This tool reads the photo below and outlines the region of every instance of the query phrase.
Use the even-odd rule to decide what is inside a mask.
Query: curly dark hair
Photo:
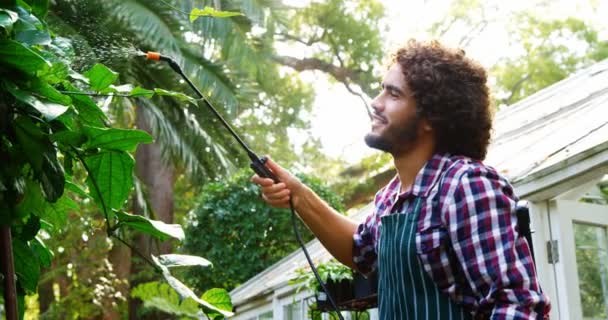
[[[451,154],[467,156],[474,159],[483,160],[486,155],[490,139],[492,126],[492,114],[486,71],[480,64],[466,57],[464,50],[447,48],[436,41],[424,42],[411,39],[403,46],[399,48],[391,55],[390,64],[399,63],[405,78],[408,87],[411,91],[416,102],[417,115],[428,120],[435,132],[436,152],[447,152]]]

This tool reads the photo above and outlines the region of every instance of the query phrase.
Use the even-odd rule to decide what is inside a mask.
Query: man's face
[[[407,87],[406,82],[399,64],[395,63],[390,68],[383,79],[381,92],[372,102],[372,107],[374,110],[371,132],[365,136],[365,141],[368,146],[374,148],[390,153],[394,156],[401,154],[410,150],[418,136],[418,128],[420,124],[420,120],[416,115],[416,103],[410,91]]]

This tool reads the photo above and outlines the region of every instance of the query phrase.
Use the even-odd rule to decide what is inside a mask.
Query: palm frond
[[[184,46],[182,51],[184,58],[184,68],[188,74],[194,77],[198,86],[200,86],[201,90],[211,101],[216,102],[224,106],[229,113],[234,114],[239,102],[238,93],[239,89],[228,76],[229,71],[225,64],[218,64],[204,58],[202,54],[198,54],[192,49]]]
[[[174,34],[174,31],[179,32],[182,25],[179,19],[167,19],[175,15],[168,9],[160,7],[152,9],[147,1],[122,0],[124,1],[110,1],[106,5],[109,15],[135,36],[143,47],[147,50],[159,51],[172,56],[181,63],[181,59],[180,49],[178,41],[178,35]]]
[[[195,181],[203,181],[214,178],[218,175],[233,171],[234,167],[228,160],[227,151],[212,137],[208,134],[207,129],[203,130],[198,120],[191,117],[181,109],[175,108],[171,117],[167,117],[167,112],[150,100],[141,99],[137,102],[141,107],[138,111],[144,113],[149,122],[153,135],[161,145],[163,152],[163,160],[168,162],[177,161]]]

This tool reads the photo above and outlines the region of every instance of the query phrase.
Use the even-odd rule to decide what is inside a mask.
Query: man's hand
[[[332,208],[310,189],[288,171],[269,159],[265,162],[267,167],[277,177],[280,182],[275,184],[273,180],[268,178],[262,178],[255,174],[251,179],[252,182],[260,185],[264,200],[273,207],[280,208],[288,208],[290,197],[298,215],[333,256],[349,267],[354,268],[352,252],[353,244],[353,236],[358,224],[337,212]]]
[[[289,208],[289,198],[293,196],[294,206],[300,191],[306,187],[294,176],[288,171],[283,168],[267,157],[266,166],[273,172],[280,182],[275,184],[275,183],[272,179],[259,177],[257,174],[252,176],[251,181],[261,186],[262,196],[265,201],[272,206],[278,208]]]

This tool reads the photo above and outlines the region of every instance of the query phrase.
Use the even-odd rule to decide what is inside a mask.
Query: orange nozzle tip
[[[156,60],[156,61],[160,60],[160,53],[156,52],[155,52],[150,51],[146,53],[146,58],[150,60]]]

